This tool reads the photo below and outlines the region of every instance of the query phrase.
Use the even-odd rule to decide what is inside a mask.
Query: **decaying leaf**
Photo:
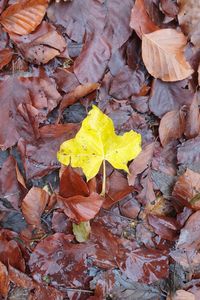
[[[81,243],[82,242],[84,242],[88,240],[91,230],[90,223],[89,221],[85,222],[80,222],[79,224],[75,224],[74,222],[73,227],[73,232],[75,236],[77,241]]]
[[[46,9],[48,4],[48,0],[24,0],[9,6],[1,15],[0,19],[0,23],[3,25],[6,30],[6,31],[14,33],[21,35],[27,34],[35,30],[36,28],[41,22],[46,12]]]
[[[128,172],[127,163],[138,155],[141,150],[141,135],[132,130],[126,133],[122,136],[116,136],[112,120],[104,114],[94,105],[88,116],[84,120],[81,128],[74,139],[64,142],[61,146],[57,156],[59,161],[65,165],[71,164],[72,167],[81,167],[88,180],[94,177],[98,172],[102,162],[107,160],[114,167],[118,169],[122,169]]]
[[[193,0],[178,0],[179,9],[178,18],[180,24],[185,34],[189,34],[189,38],[190,37],[192,42],[196,47],[200,47],[200,28],[199,23],[200,15],[199,13],[200,9],[200,5],[199,1]]]
[[[161,29],[152,33],[144,34],[142,38],[142,57],[145,65],[148,71],[153,77],[162,79],[164,81],[177,81],[182,80],[190,76],[194,71],[186,60],[184,56],[184,48],[187,42],[186,37],[182,33],[177,31],[173,29]]]

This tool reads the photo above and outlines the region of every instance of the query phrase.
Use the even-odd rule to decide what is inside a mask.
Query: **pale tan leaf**
[[[185,34],[189,35],[191,41],[196,47],[200,47],[200,1],[196,0],[178,0],[179,8],[179,10],[178,19],[182,29]]]
[[[36,28],[41,22],[46,12],[46,9],[48,5],[48,0],[24,0],[9,6],[1,15],[0,20],[0,22],[8,32],[16,33],[17,34],[22,35],[30,33],[36,29]]]
[[[182,80],[190,76],[194,71],[186,60],[184,56],[184,48],[187,42],[186,37],[181,33],[173,29],[161,29],[148,34],[144,34],[142,38],[142,57],[145,65],[148,71],[153,77],[162,79],[164,81],[177,81]]]

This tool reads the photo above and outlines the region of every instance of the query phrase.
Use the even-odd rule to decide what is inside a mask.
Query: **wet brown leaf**
[[[181,33],[173,29],[162,29],[148,34],[144,34],[142,38],[142,57],[145,65],[148,71],[153,77],[162,79],[164,81],[177,81],[182,80],[190,76],[194,71],[186,60],[184,56],[184,48],[187,42],[186,37]]]
[[[153,22],[148,14],[148,13],[145,6],[145,1],[143,0],[136,0],[131,12],[131,14],[130,27],[134,29],[139,37],[142,38],[142,35],[145,34],[150,33],[159,29],[159,27]]]
[[[43,126],[40,130],[40,137],[38,140],[31,142],[27,142],[22,138],[18,143],[18,148],[21,154],[26,174],[27,179],[39,177],[43,176],[47,174],[51,171],[58,169],[60,165],[59,164],[56,157],[56,154],[59,149],[61,143],[68,139],[73,138],[79,129],[79,125],[73,124],[67,123],[69,124],[63,124],[51,125]]]
[[[166,113],[170,111],[178,110],[179,109],[184,105],[189,105],[192,103],[194,95],[187,87],[188,82],[185,80],[171,83],[169,82],[162,82],[162,81],[158,79],[153,81],[152,89],[151,90],[150,101],[149,103],[151,112],[153,112],[156,116],[161,117]]]
[[[22,202],[21,209],[27,223],[31,225],[38,226],[42,225],[41,224],[41,216],[45,209],[49,201],[49,194],[44,190],[36,187],[32,187],[29,191],[25,197]]]
[[[143,172],[146,168],[150,167],[151,162],[153,157],[153,153],[155,145],[155,143],[151,143],[143,148],[141,153],[136,157],[130,165],[129,168],[130,173],[128,176],[128,181],[129,185],[134,185],[137,175]]]
[[[5,298],[7,298],[9,290],[9,280],[10,282],[9,278],[8,273],[6,266],[2,263],[0,261],[0,295],[4,297]]]
[[[57,91],[54,80],[44,75],[37,77],[30,77],[26,78],[22,77],[17,78],[11,77],[5,80],[0,83],[0,89],[1,97],[0,102],[1,106],[0,117],[2,121],[0,137],[0,144],[2,149],[4,150],[14,145],[19,139],[22,136],[29,140],[33,137],[38,137],[38,127],[40,122],[44,121],[49,111],[51,111],[58,103],[61,98],[60,94]]]
[[[64,204],[64,211],[67,216],[72,219],[76,220],[77,222],[81,222],[88,221],[94,218],[101,208],[104,201],[104,198],[102,197],[98,194],[94,192],[93,192],[88,196],[77,195],[68,198],[64,198],[60,196],[57,196],[58,200],[63,204]]]
[[[186,123],[185,116],[185,112],[182,110],[178,110],[180,111],[172,111],[165,114],[162,118],[160,122],[159,131],[159,135],[162,146],[164,146],[171,142],[172,141],[181,138],[185,130]]]
[[[177,227],[178,227],[174,219],[170,217],[162,216],[160,216],[149,214],[147,218],[149,223],[153,228],[156,234],[157,234],[164,239],[168,240],[173,241],[177,238]]]
[[[168,259],[166,255],[160,251],[152,249],[147,249],[143,248],[145,249],[138,249],[131,252],[126,260],[125,266],[122,269],[128,278],[134,281],[150,284],[160,279],[169,277],[168,276],[169,269],[169,265]]]
[[[111,207],[114,204],[122,199],[133,191],[133,188],[128,185],[128,182],[126,178],[119,172],[115,170],[114,171],[107,179],[107,189],[105,202],[103,203],[103,207],[107,209]]]
[[[8,32],[15,33],[21,35],[27,34],[35,30],[36,28],[41,22],[46,12],[46,9],[48,4],[48,0],[24,0],[9,6],[1,15],[0,20],[0,22]]]
[[[88,272],[88,265],[86,257],[92,253],[95,249],[89,244],[71,244],[68,240],[67,235],[60,233],[56,233],[46,238],[39,243],[35,248],[30,257],[29,264],[30,269],[33,277],[37,282],[43,282],[44,276],[49,277],[50,281],[53,286],[66,285],[73,288],[84,287],[88,279],[87,270]]]
[[[44,21],[33,33],[26,35],[20,36],[16,34],[10,34],[11,38],[20,50],[23,55],[25,59],[35,64],[45,64],[55,57],[59,55],[63,52],[66,47],[66,43],[64,37],[56,31],[55,27],[48,23]]]
[[[184,207],[184,206],[191,207],[195,209],[200,209],[200,174],[193,171],[189,169],[187,169],[185,173],[179,177],[175,185],[173,190],[173,194],[172,194],[174,198],[179,204],[180,205]]]
[[[64,96],[61,102],[60,109],[62,111],[67,107],[75,103],[81,98],[86,96],[94,91],[99,88],[100,85],[97,83],[87,83],[89,84],[82,85],[78,85],[73,91],[69,93]]]
[[[4,49],[0,50],[0,70],[10,62],[12,58],[13,54],[12,50],[9,48]]]

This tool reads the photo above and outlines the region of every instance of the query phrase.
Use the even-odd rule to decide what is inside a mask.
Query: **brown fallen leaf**
[[[200,2],[195,0],[178,0],[179,10],[178,17],[179,23],[185,34],[189,35],[190,38],[192,43],[198,48],[200,47],[200,29],[199,22],[200,14],[199,16],[200,6]]]
[[[191,215],[187,221],[185,225],[181,230],[177,245],[178,250],[179,249],[190,250],[197,250],[197,252],[200,248],[200,211],[197,211]]]
[[[196,299],[194,294],[191,293],[187,291],[183,290],[177,290],[175,294],[172,298],[172,300],[194,300]]]
[[[2,295],[6,300],[9,290],[9,282],[10,282],[7,269],[5,265],[1,262],[0,263],[0,295]]]
[[[44,190],[40,188],[34,187],[32,187],[29,191],[25,197],[22,202],[21,208],[25,219],[28,224],[40,227],[41,225],[41,216],[45,209],[49,201],[49,194]]]
[[[48,4],[48,0],[23,0],[21,1],[9,6],[1,15],[0,18],[0,22],[8,32],[15,33],[21,35],[27,34],[35,30],[36,28],[41,22],[46,12],[46,11]]]
[[[177,201],[182,207],[186,206],[190,208],[196,209],[200,209],[200,174],[189,169],[187,169],[185,173],[178,178],[174,187],[172,195],[173,195],[174,199],[174,201]]]
[[[190,76],[194,71],[186,60],[184,56],[184,48],[187,42],[186,37],[181,33],[173,29],[162,29],[148,34],[143,34],[142,39],[142,57],[145,65],[148,71],[153,77],[162,79],[164,81],[177,81],[182,80]]]
[[[75,103],[81,98],[86,96],[94,91],[100,87],[100,84],[96,83],[89,83],[82,85],[78,85],[74,90],[64,96],[61,102],[60,109],[62,111],[69,106]]]
[[[198,102],[198,97],[196,93],[191,104],[188,110],[186,118],[186,122],[184,135],[189,139],[194,138],[199,135],[200,129],[200,116]]]
[[[165,146],[172,141],[181,138],[185,130],[186,121],[185,118],[185,112],[181,109],[177,111],[171,111],[166,113],[162,118],[160,122],[159,131],[159,135],[161,143],[163,147]]]
[[[172,18],[175,18],[177,15],[179,11],[179,7],[178,7],[177,3],[170,0],[161,0],[161,8],[164,13],[168,16]]]
[[[149,284],[154,282],[160,279],[169,277],[168,276],[169,268],[169,264],[167,256],[162,252],[158,250],[152,249],[141,248],[133,251],[129,253],[128,258],[127,258],[125,263],[121,268],[121,269],[129,279],[140,282]]]
[[[144,0],[136,0],[131,12],[131,14],[130,27],[134,29],[139,37],[142,38],[142,35],[145,34],[150,33],[159,29],[159,27],[153,22],[148,14],[146,9]]]
[[[146,168],[150,166],[153,156],[154,146],[155,148],[155,143],[153,143],[146,145],[142,150],[142,151],[131,163],[129,167],[128,181],[129,185],[135,186],[134,185],[135,181],[138,174],[142,173]]]
[[[88,196],[77,195],[68,198],[64,198],[58,195],[57,198],[64,206],[63,208],[65,213],[69,218],[73,219],[78,222],[83,222],[88,221],[94,218],[97,214],[102,206],[103,203],[105,199],[98,194],[94,192],[93,192]]]
[[[59,34],[54,26],[44,21],[42,23],[34,32],[27,35],[20,36],[16,34],[10,34],[10,37],[18,47],[25,58],[27,60],[35,64],[45,64],[55,57],[59,55],[66,48],[66,44],[65,40],[62,35]]]
[[[127,179],[121,173],[116,170],[114,170],[112,174],[108,177],[107,176],[107,181],[106,183],[107,187],[105,203],[104,201],[103,206],[106,209],[110,208],[113,205],[117,202],[121,200],[126,196],[130,194],[133,190],[133,187],[129,186],[128,183]]]
[[[10,62],[12,58],[13,54],[12,50],[9,48],[4,49],[0,50],[0,70]]]

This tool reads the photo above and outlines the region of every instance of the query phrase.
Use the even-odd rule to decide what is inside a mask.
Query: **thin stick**
[[[103,160],[103,174],[102,187],[101,196],[103,196],[104,198],[106,191],[106,169],[105,160]]]

